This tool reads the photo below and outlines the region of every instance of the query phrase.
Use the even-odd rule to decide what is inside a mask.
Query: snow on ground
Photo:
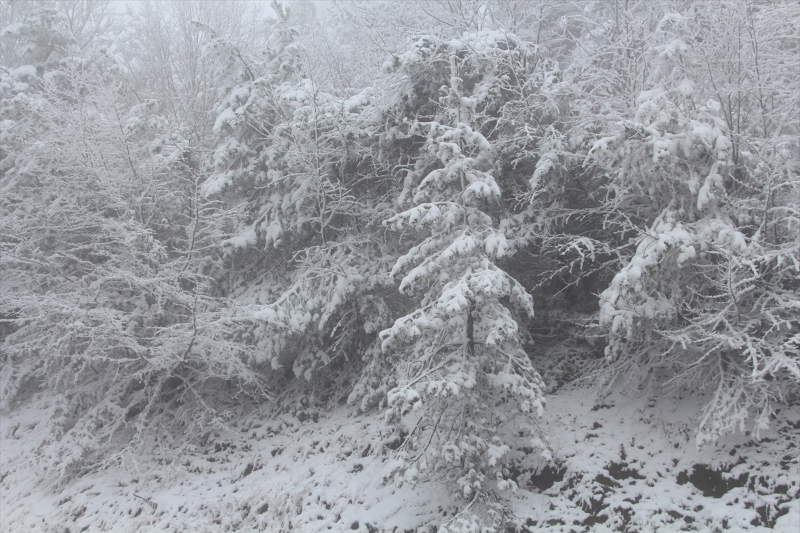
[[[3,412],[0,423],[0,529],[5,532],[156,531],[195,532],[240,531],[353,531],[371,533],[378,531],[433,531],[466,503],[452,498],[446,488],[430,482],[399,486],[382,480],[392,466],[393,444],[380,414],[357,415],[345,408],[324,414],[310,409],[269,419],[258,409],[237,421],[227,433],[209,434],[203,446],[184,449],[170,462],[122,454],[117,467],[91,472],[63,486],[53,483],[40,469],[44,438],[40,426],[47,416],[45,399]],[[516,450],[518,492],[508,499],[521,531],[579,532],[638,531],[800,531],[800,464],[798,453],[800,418],[797,408],[784,408],[758,444],[746,435],[729,436],[713,446],[696,447],[692,430],[698,399],[650,399],[616,392],[602,396],[568,385],[550,395],[544,421],[554,462],[545,464],[538,452],[528,449]]]
[[[800,486],[797,441],[800,413],[793,409],[774,423],[775,429],[758,444],[745,435],[736,435],[723,439],[715,446],[696,447],[692,427],[692,415],[697,412],[697,402],[688,400],[662,400],[662,406],[647,398],[628,398],[620,390],[603,398],[587,396],[584,389],[573,388],[553,395],[548,406],[547,424],[551,434],[550,445],[559,467],[549,469],[549,476],[534,475],[531,482],[538,485],[550,499],[551,509],[532,517],[537,526],[554,531],[664,531],[687,530],[714,531],[760,530],[756,525],[796,532],[790,525],[798,520],[796,500]]]

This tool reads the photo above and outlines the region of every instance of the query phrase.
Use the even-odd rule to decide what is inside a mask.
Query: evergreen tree
[[[509,95],[503,89],[503,81],[517,74],[512,68],[530,62],[535,54],[511,35],[498,32],[467,33],[460,39],[422,38],[394,63],[406,84],[399,95],[394,124],[385,135],[386,142],[413,142],[418,147],[417,158],[410,166],[397,203],[405,209],[384,223],[419,240],[397,261],[390,274],[400,279],[401,293],[420,297],[416,308],[381,333],[382,349],[392,357],[396,384],[388,393],[389,420],[398,427],[403,440],[398,466],[407,480],[441,474],[468,500],[484,499],[490,490],[516,487],[507,474],[510,455],[508,428],[513,425],[528,439],[537,434],[536,418],[543,410],[542,383],[522,346],[518,312],[533,316],[533,302],[526,290],[497,264],[514,252],[503,231],[511,215],[503,209],[504,199],[494,175],[502,166],[489,140],[497,123],[498,112]]]
[[[336,397],[347,395],[348,376],[333,377],[349,360],[358,369],[361,353],[376,340],[377,330],[387,322],[387,309],[377,292],[390,282],[383,273],[386,266],[385,250],[379,222],[388,206],[388,183],[371,152],[370,114],[363,111],[370,105],[370,88],[346,99],[320,91],[301,63],[302,47],[296,40],[291,12],[275,5],[283,17],[272,48],[264,60],[247,62],[238,57],[231,58],[239,65],[238,76],[224,91],[215,125],[220,140],[213,156],[213,174],[204,184],[205,195],[223,200],[238,213],[230,218],[232,232],[224,241],[229,294],[251,305],[253,316],[261,325],[251,334],[259,350],[259,362],[269,362],[280,382],[293,376],[320,384],[319,396],[329,398],[331,386]]]

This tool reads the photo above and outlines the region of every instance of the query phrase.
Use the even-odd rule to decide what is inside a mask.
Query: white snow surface
[[[267,408],[255,409],[231,423],[230,431],[209,433],[203,446],[186,447],[169,462],[131,453],[121,455],[116,467],[92,470],[76,481],[56,485],[37,465],[48,395],[43,393],[38,398],[1,413],[0,432],[0,530],[7,532],[117,531],[121,532],[324,531],[401,531],[430,532],[448,522],[467,502],[452,496],[445,487],[420,475],[416,485],[383,479],[395,462],[386,435],[390,435],[380,413],[358,414],[345,406],[333,411],[306,410],[296,415],[266,416]],[[549,395],[543,422],[548,438],[531,449],[513,450],[507,455],[517,461],[519,490],[504,495],[520,531],[579,532],[644,531],[779,531],[797,533],[800,522],[798,448],[800,414],[796,408],[785,408],[773,422],[773,430],[757,444],[748,435],[733,435],[714,445],[697,449],[691,428],[702,398],[658,398],[624,394],[624,389],[602,396],[568,384]],[[756,483],[731,489],[722,495],[706,495],[689,480],[695,465],[708,465],[740,480],[745,473]],[[771,503],[784,514],[776,519],[772,513],[771,529],[758,524],[759,508]],[[563,479],[546,481],[547,457],[552,456]],[[621,509],[629,516],[620,522]]]

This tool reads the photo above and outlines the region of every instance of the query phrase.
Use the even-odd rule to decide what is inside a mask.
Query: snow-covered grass
[[[231,423],[228,431],[209,432],[198,445],[184,447],[170,460],[125,452],[112,465],[89,471],[80,479],[59,485],[41,464],[52,433],[46,428],[53,399],[44,395],[3,413],[0,422],[0,530],[5,532],[154,531],[198,532],[235,531],[398,531],[431,532],[449,520],[468,503],[454,498],[445,487],[421,479],[415,486],[384,481],[394,464],[392,434],[379,413],[360,415],[345,407],[332,411],[297,408],[290,414],[268,417],[267,407],[255,408]],[[518,531],[582,532],[631,531],[783,531],[795,533],[800,529],[800,461],[798,455],[800,415],[796,407],[783,407],[759,443],[742,434],[697,449],[692,430],[701,397],[661,397],[657,400],[619,389],[601,396],[570,384],[550,394],[544,420],[553,461],[545,463],[539,450],[524,448],[513,452],[518,491],[504,495]]]

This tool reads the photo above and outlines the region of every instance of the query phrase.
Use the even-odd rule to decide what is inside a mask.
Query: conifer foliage
[[[772,64],[792,32],[758,7],[740,4],[728,10],[726,24],[741,40],[722,38],[709,45],[698,34],[720,14],[711,5],[698,8],[695,18],[676,13],[651,13],[660,17],[646,40],[651,46],[641,54],[645,85],[636,97],[634,112],[611,126],[617,133],[599,138],[588,152],[586,165],[597,165],[608,172],[607,210],[615,213],[620,227],[638,232],[623,265],[600,296],[599,324],[609,329],[606,353],[612,373],[621,371],[638,380],[661,373],[670,384],[708,392],[709,399],[697,436],[698,442],[713,440],[723,433],[749,428],[755,435],[765,426],[776,401],[787,398],[800,376],[794,308],[797,296],[798,234],[792,205],[797,192],[796,170],[798,161],[797,120],[781,113],[797,98],[775,87],[768,102],[760,98],[767,76],[798,89],[796,77],[788,76],[784,64]],[[720,58],[725,54],[734,54],[737,68],[748,65],[746,74]],[[773,35],[768,46],[758,35],[766,30]],[[634,13],[622,13],[629,20]]]
[[[222,42],[216,43],[217,52],[227,55],[232,66],[223,84],[214,128],[220,140],[212,158],[213,172],[203,186],[205,196],[219,199],[232,210],[230,234],[222,243],[229,270],[224,273],[230,293],[251,305],[251,315],[258,325],[251,334],[259,353],[256,361],[278,371],[273,377],[330,380],[320,368],[358,361],[362,351],[374,342],[377,330],[388,320],[385,305],[375,291],[390,283],[385,274],[385,246],[379,238],[382,205],[388,205],[388,189],[369,148],[371,137],[364,127],[372,89],[367,88],[346,98],[321,91],[302,60],[304,48],[297,38],[289,12],[275,5],[282,17],[266,59],[237,56]],[[350,394],[341,388],[336,396]]]
[[[409,170],[397,203],[408,208],[383,223],[397,232],[412,231],[412,237],[423,236],[395,264],[390,274],[400,280],[399,291],[419,298],[419,306],[381,333],[382,349],[399,355],[397,386],[387,393],[391,420],[404,427],[406,476],[425,475],[428,471],[448,470],[464,496],[473,500],[495,486],[501,490],[513,486],[503,461],[510,448],[502,439],[500,429],[522,417],[529,437],[543,408],[542,382],[523,349],[517,312],[532,317],[534,304],[526,289],[496,264],[514,252],[498,225],[503,225],[502,193],[494,174],[500,167],[488,137],[504,97],[500,86],[502,77],[510,75],[509,63],[529,53],[512,35],[480,31],[449,41],[431,37],[422,38],[395,65],[405,77],[408,93],[419,90],[419,84],[442,80],[441,87],[433,87],[438,103],[425,115],[401,116],[404,135],[420,143],[418,159]]]

